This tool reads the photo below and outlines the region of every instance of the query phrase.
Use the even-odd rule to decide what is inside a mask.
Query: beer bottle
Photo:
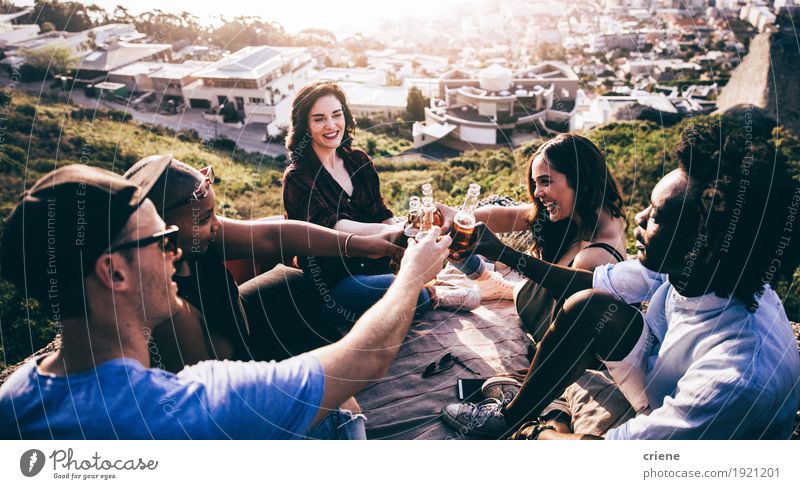
[[[476,184],[471,184],[468,189],[466,198],[462,207],[455,215],[451,234],[452,238],[452,242],[450,246],[451,254],[465,250],[471,245],[471,238],[476,222],[474,210],[478,202],[478,198],[480,193],[480,186]]]
[[[433,223],[437,226],[442,226],[444,221],[442,213],[435,207],[435,201],[433,195],[432,184],[428,183],[424,183],[421,188],[422,188],[423,199],[427,197],[431,199],[432,202],[434,202],[434,219]]]
[[[416,196],[412,196],[409,200],[409,211],[407,221],[404,230],[404,235],[407,237],[414,237],[418,230],[419,230],[421,213],[421,202],[420,198]]]
[[[422,197],[422,204],[419,229],[416,234],[415,239],[420,240],[424,238],[431,230],[434,225],[434,220],[435,208],[432,199],[428,197]]]

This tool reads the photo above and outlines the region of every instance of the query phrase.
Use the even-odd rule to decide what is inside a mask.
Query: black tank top
[[[518,313],[522,321],[523,328],[531,334],[537,342],[541,341],[544,334],[555,317],[555,313],[559,310],[561,304],[555,300],[552,294],[547,289],[540,287],[538,283],[529,279],[524,283],[517,296],[515,303]],[[625,259],[615,248],[605,243],[592,243],[585,247],[582,251],[589,248],[601,248],[608,252],[618,263]],[[574,262],[574,258],[567,266],[572,267]]]

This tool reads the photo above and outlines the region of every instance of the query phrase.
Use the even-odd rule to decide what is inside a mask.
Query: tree
[[[407,120],[412,121],[421,121],[425,119],[425,108],[428,104],[427,99],[422,94],[418,87],[413,87],[408,91],[406,111]]]
[[[63,47],[55,47],[36,50],[27,50],[22,52],[25,61],[21,66],[20,70],[23,81],[42,81],[55,76],[69,73],[77,67],[79,61],[73,55],[69,48]]]
[[[368,59],[366,55],[362,53],[359,53],[354,56],[353,57],[353,62],[356,67],[367,67],[368,65]]]
[[[95,24],[89,13],[97,14],[98,8],[94,6],[87,6],[77,2],[59,2],[55,0],[35,0],[32,12],[23,18],[25,23],[36,23],[42,28],[45,23],[49,23],[53,25],[55,30],[73,32],[83,31],[92,28]]]
[[[335,46],[337,42],[336,36],[331,31],[323,29],[308,28],[301,31],[295,37],[295,42],[297,45],[318,46]]]
[[[42,23],[40,27],[40,33],[44,33],[51,32],[55,30],[55,25],[51,22],[47,21],[47,22]]]
[[[367,139],[366,144],[366,150],[367,154],[371,156],[375,156],[376,151],[377,147],[377,142],[371,137]]]
[[[231,51],[236,51],[246,46],[272,45],[281,46],[291,45],[292,39],[279,24],[272,22],[264,22],[259,17],[239,16],[230,21],[226,21],[219,27],[210,32],[210,36],[215,45]]]

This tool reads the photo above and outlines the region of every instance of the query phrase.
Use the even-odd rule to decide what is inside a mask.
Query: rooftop
[[[195,75],[202,78],[245,79],[250,78],[257,79],[274,70],[280,68],[284,61],[306,51],[307,48],[262,46],[247,46],[234,53],[227,56],[218,61],[211,64]]]
[[[329,67],[320,71],[317,76],[321,79],[333,80],[345,82],[346,81],[360,83],[375,83],[379,81],[385,81],[386,75],[384,71],[370,68],[337,68]]]
[[[106,47],[98,49],[84,56],[79,65],[79,70],[105,71],[109,72],[149,57],[171,50],[171,44],[151,44],[120,42],[115,42]]]
[[[350,82],[342,82],[339,85],[346,94],[349,104],[355,106],[368,106],[381,107],[406,108],[408,92],[402,87],[388,87],[362,84]]]

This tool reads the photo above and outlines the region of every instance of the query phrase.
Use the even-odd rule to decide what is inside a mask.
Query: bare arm
[[[475,210],[476,221],[481,221],[485,223],[489,229],[496,233],[502,233],[516,231],[528,230],[529,226],[526,220],[527,215],[531,212],[532,206],[530,203],[511,207],[493,206],[486,206]]]
[[[494,233],[502,233],[516,231],[520,231],[529,229],[526,219],[532,207],[529,203],[510,207],[496,206],[485,206],[475,210],[476,220],[485,223]],[[444,220],[442,228],[446,231],[450,229],[457,210],[438,202],[436,206],[442,213]]]
[[[440,231],[435,227],[430,235],[415,245],[412,240],[403,258],[399,274],[383,298],[364,314],[349,333],[339,342],[310,352],[321,362],[326,378],[322,405],[315,421],[319,421],[331,410],[337,409],[341,404],[366,386],[386,373],[410,327],[419,294],[424,284],[435,276],[448,252],[451,239],[445,235],[437,242]]]
[[[579,291],[592,288],[593,282],[593,273],[587,270],[577,269],[549,263],[532,256],[507,247],[498,260],[513,268],[523,275],[535,281],[548,290],[558,300],[564,299]]]
[[[557,300],[568,297],[578,291],[591,288],[593,283],[593,272],[553,264],[505,246],[499,238],[482,223],[478,223],[473,234],[474,243],[472,248],[456,255],[457,259],[463,256],[467,256],[473,251],[495,261],[501,261],[519,273],[537,282],[550,291]]]
[[[390,224],[385,221],[382,223],[366,223],[345,219],[340,219],[334,226],[335,230],[345,233],[352,233],[358,235],[369,235],[390,232],[402,231],[402,224]]]
[[[306,222],[292,220],[244,221],[218,217],[221,226],[219,238],[212,244],[219,255],[227,259],[250,258],[257,256],[305,255],[334,256],[343,255],[348,234]],[[384,230],[384,234],[369,236],[353,236],[347,243],[347,251],[349,255],[374,257],[389,256],[402,252],[401,248],[393,244],[394,236]]]

